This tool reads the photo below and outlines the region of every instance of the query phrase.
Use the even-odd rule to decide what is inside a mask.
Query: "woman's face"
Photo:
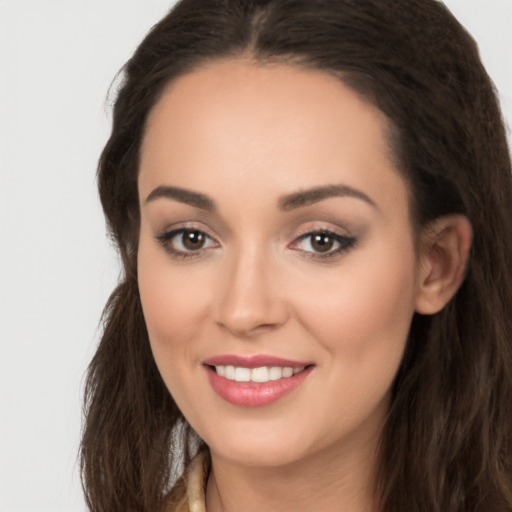
[[[393,163],[388,145],[386,117],[337,80],[321,72],[279,65],[259,66],[239,60],[216,62],[179,78],[168,88],[151,113],[142,146],[139,183],[141,214],[140,242],[138,256],[140,293],[154,358],[165,383],[186,418],[217,456],[250,465],[277,465],[304,460],[309,456],[362,450],[377,439],[389,405],[390,389],[403,353],[417,295],[416,262],[406,185]]]

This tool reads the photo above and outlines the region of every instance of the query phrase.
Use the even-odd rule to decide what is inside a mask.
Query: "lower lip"
[[[253,408],[265,406],[273,403],[281,399],[292,392],[303,383],[314,367],[310,366],[294,376],[264,383],[246,382],[239,382],[227,379],[218,375],[215,371],[208,366],[204,366],[210,383],[214,391],[222,398],[226,401],[234,405]]]

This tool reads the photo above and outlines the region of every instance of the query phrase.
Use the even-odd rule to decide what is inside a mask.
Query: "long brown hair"
[[[85,394],[85,422],[81,451],[82,478],[87,502],[92,511],[161,511],[173,469],[182,467],[189,453],[180,449],[180,438],[194,436],[164,385],[152,357],[139,298],[136,267],[139,221],[137,182],[139,151],[147,116],[170,81],[210,60],[242,56],[261,62],[279,62],[322,70],[335,75],[387,114],[393,127],[393,147],[398,167],[410,186],[413,216],[418,230],[436,217],[453,212],[465,214],[473,225],[474,237],[466,279],[450,304],[435,316],[414,316],[407,347],[394,385],[391,408],[382,436],[377,493],[381,512],[428,512],[512,511],[512,215],[512,173],[506,137],[493,85],[480,62],[476,44],[440,1],[425,0],[182,0],[152,29],[125,66],[113,111],[113,129],[99,161],[98,178],[100,195],[109,229],[122,257],[124,273],[105,310],[103,336],[89,368]]]

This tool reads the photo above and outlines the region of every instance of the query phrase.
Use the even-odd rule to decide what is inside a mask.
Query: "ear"
[[[420,246],[420,260],[415,307],[417,313],[428,315],[434,314],[441,310],[454,296],[464,279],[472,238],[472,227],[467,217],[463,215],[453,214],[441,217],[433,221],[425,228],[421,235]]]

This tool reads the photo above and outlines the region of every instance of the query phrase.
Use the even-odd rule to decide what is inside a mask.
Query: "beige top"
[[[171,491],[170,500],[170,505],[166,512],[206,512],[205,497],[205,489],[210,467],[210,459],[208,451],[203,450],[194,457],[188,466],[184,475],[180,478]]]

